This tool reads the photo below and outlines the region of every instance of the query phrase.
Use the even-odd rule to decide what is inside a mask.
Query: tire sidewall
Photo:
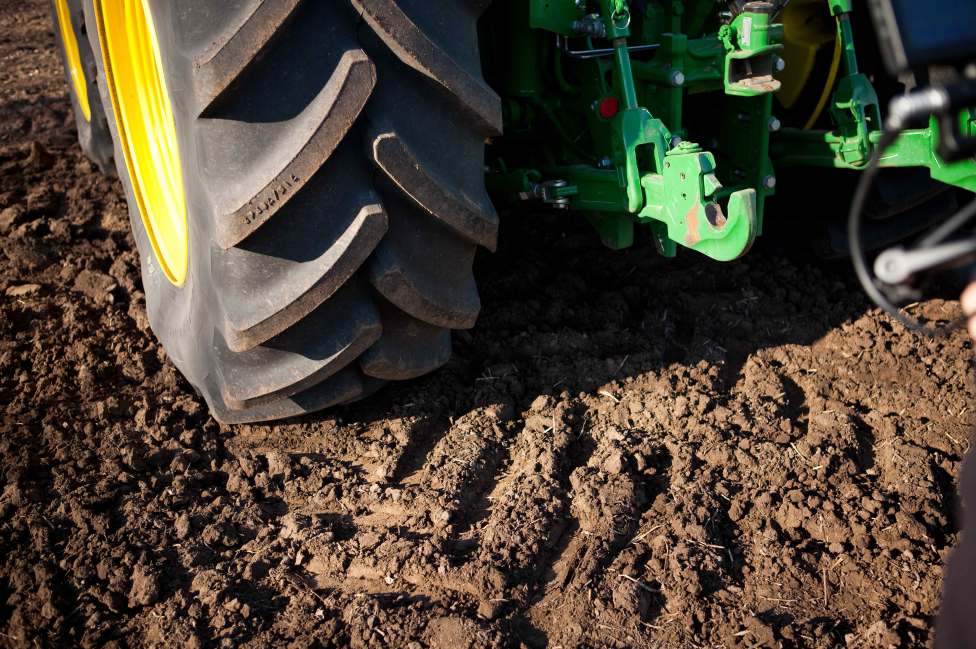
[[[70,67],[67,57],[64,36],[62,32],[56,4],[56,0],[48,0],[53,22],[53,27],[63,68],[77,128],[79,143],[83,151],[90,157],[94,157],[92,138],[92,126],[90,120],[85,118],[70,71]],[[76,40],[80,36],[76,23],[76,11],[69,0],[68,5],[70,14],[69,18],[75,32]],[[92,96],[93,85],[90,80],[88,70],[84,69],[89,95],[89,106],[91,107],[98,95]],[[82,48],[82,43],[79,39],[79,55]],[[85,61],[81,55],[83,68],[85,68]],[[91,118],[95,117],[93,109]]]
[[[195,135],[191,64],[178,50],[174,27],[177,23],[175,4],[162,0],[149,1],[161,55],[166,84],[175,124],[187,214],[189,255],[187,276],[183,286],[176,286],[167,278],[153,248],[139,209],[120,142],[114,108],[109,93],[97,27],[94,0],[83,0],[86,20],[92,27],[88,31],[98,70],[98,87],[112,136],[119,175],[126,196],[132,230],[139,252],[148,319],[153,332],[162,343],[169,357],[200,394],[204,388],[206,376],[213,364],[213,322],[210,273],[210,246],[213,220],[209,214],[211,202],[202,183],[202,160]]]

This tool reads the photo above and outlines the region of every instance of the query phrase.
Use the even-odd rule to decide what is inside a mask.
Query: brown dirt
[[[724,265],[690,254],[662,261],[645,240],[626,252],[605,251],[584,224],[544,215],[512,215],[504,222],[500,251],[477,259],[484,308],[475,330],[456,334],[454,359],[434,376],[390,387],[366,402],[275,425],[220,427],[174,369],[148,330],[134,246],[119,182],[99,176],[79,150],[45,2],[0,1],[0,418],[0,647],[252,647],[883,647],[931,645],[941,572],[956,534],[954,481],[969,440],[972,395],[969,344],[961,332],[948,339],[920,340],[868,307],[846,268],[810,268],[758,254]],[[917,306],[914,313],[944,320],[958,312],[957,303],[933,300]]]

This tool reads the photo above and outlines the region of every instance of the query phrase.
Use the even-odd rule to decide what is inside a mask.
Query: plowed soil
[[[846,266],[812,268],[757,252],[725,265],[686,252],[674,260],[659,259],[646,239],[624,252],[607,251],[576,217],[515,213],[504,219],[499,251],[476,260],[483,310],[475,329],[455,334],[453,360],[430,377],[390,386],[367,401],[272,425],[221,427],[174,368],[148,329],[134,244],[119,181],[101,176],[81,154],[45,1],[0,1],[0,646],[9,647],[503,647],[884,647],[931,645],[943,566],[957,535],[955,481],[971,432],[970,346],[962,331],[947,339],[921,340],[868,306]],[[944,322],[959,313],[956,302],[933,300],[914,306],[913,314]]]

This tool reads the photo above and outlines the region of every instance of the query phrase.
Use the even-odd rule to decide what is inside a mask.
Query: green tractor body
[[[481,21],[482,59],[486,77],[502,98],[504,135],[491,143],[486,156],[486,181],[496,201],[539,198],[558,209],[583,210],[607,246],[621,249],[632,244],[635,224],[649,224],[660,254],[673,256],[680,245],[725,262],[744,254],[763,229],[766,198],[776,192],[777,169],[790,166],[864,168],[882,134],[880,103],[869,78],[859,71],[850,20],[851,0],[803,2],[792,8],[772,2],[729,3],[701,0],[624,1],[618,0],[498,0]],[[774,95],[783,87],[779,77],[792,64],[807,68],[791,76],[790,103],[810,75],[811,60],[802,47],[793,46],[798,60],[792,63],[785,55],[786,29],[775,20],[782,9],[802,15],[792,22],[808,32],[811,19],[829,24],[836,47],[827,87],[816,112],[826,106],[834,128],[811,131],[810,124],[787,126],[774,115]],[[976,191],[976,164],[970,159],[947,164],[937,156],[938,124],[934,121],[925,128],[907,130],[885,151],[882,167],[927,167],[934,180]],[[969,111],[959,117],[964,133],[976,126],[975,116]],[[792,40],[802,46],[809,33],[799,33]]]

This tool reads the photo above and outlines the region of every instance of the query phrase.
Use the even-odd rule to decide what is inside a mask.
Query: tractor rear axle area
[[[723,261],[744,255],[762,229],[765,199],[777,191],[775,167],[800,165],[856,169],[865,165],[882,134],[878,98],[867,76],[859,72],[850,22],[851,0],[819,0],[827,19],[834,25],[835,59],[831,74],[841,73],[832,92],[832,78],[816,113],[826,105],[833,130],[786,127],[772,114],[773,96],[784,85],[779,78],[789,62],[784,59],[784,26],[775,21],[781,5],[768,2],[723,3],[701,0],[497,0],[481,22],[482,59],[487,78],[502,98],[504,135],[492,141],[486,154],[486,182],[496,201],[541,200],[554,208],[583,211],[607,246],[621,249],[632,244],[635,223],[650,225],[659,253],[673,257],[679,244]],[[976,164],[971,159],[946,165],[936,156],[937,125],[906,131],[891,148],[884,166],[927,166],[935,179],[976,191]],[[976,116],[962,115],[963,128],[976,130]]]

